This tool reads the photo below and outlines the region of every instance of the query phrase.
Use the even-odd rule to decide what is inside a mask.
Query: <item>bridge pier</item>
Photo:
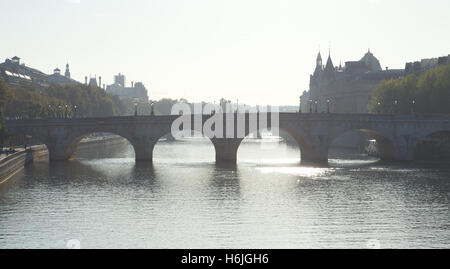
[[[153,156],[153,150],[158,140],[158,138],[150,137],[140,137],[132,141],[130,141],[133,146],[135,153],[135,158],[136,162],[152,162]]]
[[[239,146],[243,139],[244,138],[212,138],[211,140],[215,148],[216,163],[233,163],[233,164],[237,163],[237,153]]]
[[[76,149],[78,142],[83,138],[62,137],[60,138],[55,138],[47,140],[46,143],[45,142],[49,155],[49,160],[52,161],[61,161],[68,160],[72,157],[76,150]]]
[[[47,147],[50,161],[62,161],[69,160],[72,156],[74,152],[65,148],[60,147],[47,144]]]
[[[306,165],[328,165],[328,155],[329,141],[328,137],[321,135],[317,135],[301,144],[300,153],[301,151],[301,164]]]
[[[388,140],[392,142],[387,142],[387,140],[381,140],[381,143],[378,143],[380,158],[385,161],[412,161],[414,158],[414,150],[418,140],[412,136],[408,135],[404,135],[402,136],[397,136]]]

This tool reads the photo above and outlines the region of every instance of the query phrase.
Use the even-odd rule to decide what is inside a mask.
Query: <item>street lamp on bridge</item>
[[[301,110],[301,95],[299,98],[299,111],[298,109],[299,113],[303,112]]]
[[[150,107],[150,116],[154,116],[154,103],[156,102],[152,101],[149,103]]]
[[[59,111],[58,115],[58,118],[62,118],[62,106],[60,105],[58,106],[59,110],[58,113]]]

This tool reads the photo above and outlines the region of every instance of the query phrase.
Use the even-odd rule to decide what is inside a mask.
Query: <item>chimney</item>
[[[86,75],[85,77],[85,85],[87,85],[87,79],[88,79]]]

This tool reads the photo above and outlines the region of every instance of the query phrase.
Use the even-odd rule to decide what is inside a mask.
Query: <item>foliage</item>
[[[102,88],[78,84],[68,84],[64,85],[51,85],[46,88],[41,88],[30,85],[7,89],[10,98],[6,102],[5,116],[12,118],[35,118],[58,117],[95,117],[120,115],[126,112],[124,105],[120,99],[107,93]]]
[[[427,71],[418,76],[413,74],[402,78],[382,81],[373,92],[372,97],[368,105],[368,109],[370,113],[396,113],[400,114],[417,113],[441,113],[450,114],[450,65],[444,65]]]
[[[6,85],[0,76],[0,134],[3,130],[4,111],[4,110],[7,99],[7,89]]]

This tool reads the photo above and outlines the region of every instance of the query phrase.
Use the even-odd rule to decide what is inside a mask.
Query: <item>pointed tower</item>
[[[318,55],[316,61],[316,67],[320,67],[321,69],[322,65],[322,60],[321,55],[319,50]]]
[[[327,60],[326,67],[325,65],[325,70],[334,70],[334,67],[330,54]]]
[[[71,74],[70,76],[69,64],[68,63],[66,64],[65,77],[70,78]]]
[[[328,77],[334,78],[335,76],[335,68],[332,61],[331,56],[330,52],[328,57],[326,65],[324,71],[324,75]]]
[[[319,52],[316,59],[316,67],[314,72],[314,76],[315,76],[319,75],[322,70],[323,70],[322,65],[323,67],[322,62],[322,58],[320,52],[319,50]]]

